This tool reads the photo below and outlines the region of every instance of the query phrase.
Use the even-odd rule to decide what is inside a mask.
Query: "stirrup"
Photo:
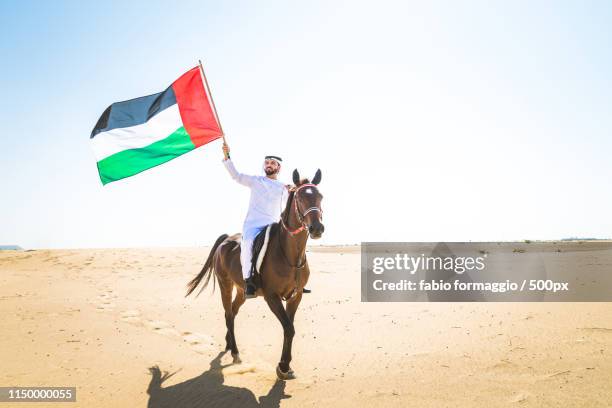
[[[250,277],[245,280],[245,296],[247,299],[250,298],[255,298],[256,296],[256,291],[257,289],[255,285],[252,280],[252,277]]]

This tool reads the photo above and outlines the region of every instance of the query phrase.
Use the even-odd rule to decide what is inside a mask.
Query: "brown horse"
[[[284,336],[282,355],[276,370],[279,379],[291,379],[296,377],[290,367],[292,342],[295,332],[293,321],[302,297],[303,289],[308,280],[310,271],[306,257],[306,244],[309,236],[315,239],[320,238],[324,230],[321,220],[321,204],[322,196],[319,192],[317,186],[321,180],[321,171],[318,169],[311,183],[306,179],[301,180],[298,171],[294,169],[293,176],[294,186],[290,191],[285,209],[281,215],[280,223],[274,223],[270,233],[268,247],[260,271],[260,287],[257,291],[257,296],[263,296],[272,311],[283,326]],[[200,273],[188,283],[187,296],[193,292],[204,277],[207,277],[199,293],[206,287],[210,280],[213,270],[219,284],[227,328],[226,341],[226,351],[230,349],[235,363],[241,362],[234,332],[234,319],[245,300],[245,283],[241,272],[240,255],[240,233],[230,237],[226,233],[217,239]],[[232,302],[232,293],[235,286],[236,295]],[[285,299],[287,307],[282,307]]]

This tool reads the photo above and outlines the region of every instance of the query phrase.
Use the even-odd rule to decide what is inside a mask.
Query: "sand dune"
[[[299,378],[277,383],[274,369],[281,354],[282,328],[261,298],[246,301],[236,321],[236,333],[243,364],[231,365],[231,356],[220,353],[224,345],[225,326],[219,294],[208,289],[197,298],[184,298],[186,282],[198,272],[209,249],[121,249],[0,251],[1,362],[0,386],[77,386],[77,403],[69,406],[96,407],[146,406],[155,407],[333,406],[504,407],[612,407],[612,303],[439,304],[433,303],[360,303],[359,247],[325,247],[310,250],[312,295],[305,295],[297,315],[292,366]],[[19,407],[42,405],[21,403]]]

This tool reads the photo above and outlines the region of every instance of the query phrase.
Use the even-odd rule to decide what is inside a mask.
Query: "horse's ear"
[[[318,169],[312,181],[312,184],[318,185],[320,183],[322,176],[321,170],[319,169]]]
[[[300,178],[299,173],[297,169],[294,169],[293,174],[293,181],[294,185],[298,186],[300,183]]]

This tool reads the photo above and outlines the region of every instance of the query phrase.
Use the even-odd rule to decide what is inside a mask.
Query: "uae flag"
[[[221,137],[222,131],[210,102],[209,93],[204,85],[200,68],[195,67],[184,74],[163,92],[126,101],[113,103],[105,110],[91,133],[90,139],[102,183],[105,184],[131,176],[166,162]]]

